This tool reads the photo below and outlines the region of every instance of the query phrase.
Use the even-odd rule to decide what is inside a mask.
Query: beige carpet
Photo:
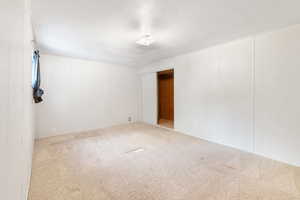
[[[36,141],[33,165],[32,179],[29,200],[300,200],[300,169],[284,164],[226,147],[201,140],[171,131],[143,124],[132,124],[104,129],[96,131],[78,134],[53,137]]]

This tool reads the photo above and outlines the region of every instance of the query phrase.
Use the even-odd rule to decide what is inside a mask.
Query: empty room
[[[0,199],[7,200],[300,200],[300,0],[189,0],[183,1],[163,0],[0,0]]]

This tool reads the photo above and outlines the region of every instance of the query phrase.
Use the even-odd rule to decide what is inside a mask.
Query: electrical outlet
[[[131,122],[132,120],[132,118],[130,117],[128,117],[128,122]]]

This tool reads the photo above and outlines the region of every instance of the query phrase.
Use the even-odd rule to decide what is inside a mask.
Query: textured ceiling
[[[39,48],[45,53],[109,62],[124,65],[142,67],[146,64],[157,60],[200,49],[213,45],[249,35],[290,25],[300,23],[300,0],[33,0],[32,11],[34,31]],[[154,44],[148,47],[138,46],[135,42],[144,34],[150,32],[155,40]]]

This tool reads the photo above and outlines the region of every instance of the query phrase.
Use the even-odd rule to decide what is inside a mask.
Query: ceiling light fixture
[[[153,37],[149,34],[145,34],[147,35],[142,36],[140,39],[135,42],[138,44],[144,46],[150,46],[153,42],[154,44],[154,40]]]

